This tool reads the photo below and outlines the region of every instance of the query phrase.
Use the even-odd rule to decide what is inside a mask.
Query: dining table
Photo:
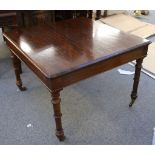
[[[26,28],[19,27],[9,32],[4,32],[3,35],[6,41],[6,43],[11,52],[11,56],[14,68],[16,80],[16,84],[21,91],[27,90],[23,83],[22,83],[20,70],[21,61],[25,63],[28,68],[36,75],[47,88],[51,95],[53,107],[56,129],[56,136],[62,142],[65,138],[64,131],[62,125],[61,98],[60,93],[65,87],[109,70],[132,61],[136,60],[133,88],[131,94],[131,102],[126,100],[131,108],[137,97],[138,86],[139,82],[143,59],[147,56],[148,46],[151,42],[148,40],[129,34],[97,21],[84,17],[79,17],[81,18],[70,19],[48,24],[25,27]],[[113,94],[109,94],[109,98],[111,98]],[[97,107],[97,103],[95,103]]]

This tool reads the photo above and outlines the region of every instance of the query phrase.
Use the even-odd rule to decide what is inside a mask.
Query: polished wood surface
[[[150,41],[131,35],[127,34],[109,26],[91,20],[87,18],[78,18],[76,19],[71,19],[54,23],[56,24],[43,25],[21,29],[15,31],[3,33],[7,44],[12,53],[12,57],[15,71],[16,79],[16,83],[20,90],[25,90],[25,88],[22,84],[19,71],[20,66],[19,62],[22,61],[35,73],[49,90],[51,94],[52,98],[53,107],[56,126],[56,136],[61,140],[65,139],[64,132],[62,127],[61,118],[62,114],[61,113],[60,100],[61,102],[60,92],[64,87],[79,81],[95,75],[131,61],[136,59],[137,63],[135,67],[135,76],[134,80],[133,89],[131,96],[132,100],[130,104],[131,107],[137,97],[137,93],[140,76],[141,67],[143,58],[147,55],[147,51]]]
[[[81,19],[67,20],[50,25],[45,25],[23,29],[8,33],[5,34],[6,38],[8,35],[11,39],[11,40],[14,45],[18,46],[23,55],[27,56],[42,72],[46,77],[50,78],[54,78],[78,69],[85,66],[98,62],[111,57],[115,55],[121,54],[139,46],[146,45],[149,43],[145,40],[131,35],[128,35],[118,30],[106,25],[89,20],[84,18],[79,18]]]

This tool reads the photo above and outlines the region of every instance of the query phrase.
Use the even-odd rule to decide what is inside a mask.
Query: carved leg
[[[134,79],[133,88],[131,95],[131,101],[129,105],[130,108],[134,103],[134,101],[135,101],[137,97],[137,93],[138,87],[140,76],[142,64],[144,58],[140,58],[136,60],[135,71]]]
[[[20,60],[15,56],[17,55],[15,55],[11,52],[12,55],[11,56],[12,59],[15,72],[16,80],[16,84],[21,91],[25,91],[26,89],[26,87],[22,86],[22,81],[20,75]]]
[[[60,101],[61,103],[60,95],[60,91],[62,90],[53,90],[51,93],[52,98],[52,102],[53,106],[54,114],[56,126],[56,135],[60,141],[63,141],[65,138],[62,126],[61,119],[62,114],[61,113]]]

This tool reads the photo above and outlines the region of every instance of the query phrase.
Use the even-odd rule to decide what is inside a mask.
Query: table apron
[[[69,85],[85,79],[95,75],[109,70],[124,64],[142,57],[145,57],[147,54],[147,50],[148,46],[144,46],[146,47],[142,47],[120,55],[115,56],[109,59],[98,62],[97,63],[78,70],[67,74],[57,78],[53,80],[53,81],[51,84],[51,89],[58,89],[59,87],[62,88]]]
[[[54,78],[48,78],[40,71],[36,65],[25,56],[23,55],[21,51],[20,51],[8,41],[7,40],[7,44],[11,51],[22,61],[32,70],[41,81],[50,91],[56,89],[61,89],[72,84],[90,77],[95,75],[101,73],[119,66],[134,60],[146,56],[147,52],[148,45],[136,49],[129,52],[126,52],[122,54],[114,56],[105,60],[100,61],[93,64],[85,67],[81,67],[81,68],[75,71],[70,72],[61,76]]]

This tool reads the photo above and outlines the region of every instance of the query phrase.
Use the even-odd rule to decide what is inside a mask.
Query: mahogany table
[[[28,27],[29,28],[22,28],[15,30],[11,32],[7,32],[3,33],[6,40],[7,45],[12,53],[12,58],[15,71],[16,79],[16,83],[21,91],[27,90],[22,84],[20,76],[20,61],[22,61],[35,73],[49,90],[51,94],[52,98],[53,107],[56,126],[56,135],[61,142],[65,138],[61,120],[60,95],[60,91],[65,87],[69,85],[97,74],[111,69],[118,66],[129,62],[136,59],[135,73],[132,93],[131,94],[131,102],[129,106],[133,106],[132,105],[137,97],[137,92],[143,58],[147,55],[147,51],[150,41],[131,35],[127,34],[116,29],[98,22],[82,17],[83,18],[72,19],[61,21],[53,24]]]

